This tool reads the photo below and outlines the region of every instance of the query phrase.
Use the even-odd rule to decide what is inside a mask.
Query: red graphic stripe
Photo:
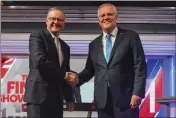
[[[154,113],[150,113],[150,93],[146,98],[143,105],[140,110],[140,116],[141,118],[146,117],[147,117],[153,118],[155,115],[157,111],[158,113],[159,107],[160,109],[160,105],[159,103],[155,103],[155,111]],[[163,95],[163,79],[162,81],[163,77],[163,68],[161,68],[156,78],[155,83],[155,98],[162,97]]]
[[[9,69],[9,67],[3,67],[7,65],[8,66],[11,65],[14,62],[14,59],[11,59],[11,60],[10,59],[5,60],[4,58],[2,62],[2,65],[1,65],[1,79],[3,79]],[[10,61],[9,61],[10,60]]]
[[[8,70],[8,68],[2,68],[1,71],[1,79],[4,78],[4,77]]]

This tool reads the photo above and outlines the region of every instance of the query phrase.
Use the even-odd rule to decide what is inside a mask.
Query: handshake
[[[67,76],[66,79],[69,84],[73,87],[74,87],[79,83],[79,79],[77,75],[78,74],[76,74],[72,72],[67,72]]]

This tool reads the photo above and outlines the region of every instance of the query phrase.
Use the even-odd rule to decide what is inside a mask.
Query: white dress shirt
[[[111,33],[112,37],[111,35],[112,47],[113,49],[114,42],[115,42],[118,30],[117,26]],[[102,38],[103,49],[104,55],[106,58],[106,37],[107,33],[103,32],[103,38],[102,36],[103,40]]]
[[[53,39],[58,41],[56,42],[54,41],[58,52],[59,62],[61,67],[63,60],[63,56],[61,48],[61,45],[59,40],[59,36],[57,36],[53,35],[50,31],[52,38],[55,38]],[[56,44],[57,43],[59,44]]]

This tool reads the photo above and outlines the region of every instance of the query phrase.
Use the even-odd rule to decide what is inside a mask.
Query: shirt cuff
[[[66,72],[64,79],[67,79],[68,77],[68,72]]]

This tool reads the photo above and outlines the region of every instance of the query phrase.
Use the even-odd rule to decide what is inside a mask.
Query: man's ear
[[[116,22],[118,22],[118,18],[119,18],[117,14],[116,18]]]

